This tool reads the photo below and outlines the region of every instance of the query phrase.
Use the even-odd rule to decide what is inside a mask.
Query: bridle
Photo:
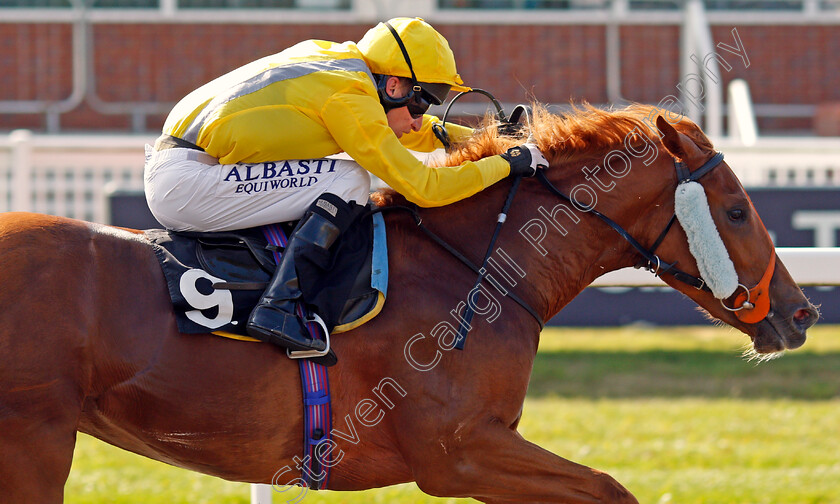
[[[675,279],[696,289],[711,293],[711,290],[703,279],[677,268],[677,261],[670,263],[663,260],[656,254],[656,250],[663,241],[677,219],[674,213],[649,249],[645,247],[618,223],[591,207],[569,197],[549,181],[544,170],[538,170],[536,177],[552,194],[597,217],[614,230],[644,258],[635,267],[643,268],[657,276],[670,275]],[[435,242],[478,275],[476,286],[485,280],[489,258],[522,179],[520,175],[514,179],[497,220],[497,224],[481,266],[477,266],[458,250],[424,225],[416,207],[394,206],[375,209],[371,213],[395,210],[409,211],[419,229]],[[775,267],[775,256],[774,252],[760,281],[750,289],[741,283],[737,284],[743,291],[735,298],[734,307],[727,307],[723,299],[719,300],[723,307],[745,323],[758,323],[766,317],[770,309],[769,286]],[[721,164],[724,157],[722,153],[717,152],[697,170],[691,171],[683,162],[673,157],[678,183],[696,182]],[[468,302],[461,319],[454,348],[463,349],[474,311]],[[502,293],[521,306],[544,328],[545,323],[535,309],[509,289]]]
[[[539,170],[536,177],[554,195],[594,215],[611,227],[635,249],[644,259],[635,266],[646,269],[658,277],[667,274],[675,279],[696,289],[711,293],[711,290],[703,279],[677,268],[677,261],[668,264],[655,251],[664,240],[676,220],[675,212],[649,249],[645,247],[628,232],[613,220],[587,205],[583,205],[564,194],[549,181],[544,170]],[[765,318],[769,312],[769,286],[775,267],[775,253],[773,253],[761,279],[752,289],[739,282],[737,287],[744,290],[735,299],[733,307],[727,306],[722,298],[720,301],[723,308],[734,313],[743,322],[756,323]],[[724,153],[717,152],[698,169],[692,171],[683,161],[673,158],[675,169],[677,173],[678,184],[697,181],[723,163]]]
[[[670,275],[675,279],[696,289],[711,293],[711,289],[703,279],[677,268],[677,261],[670,263],[657,256],[656,250],[665,238],[677,219],[674,213],[649,249],[644,246],[617,222],[591,207],[569,197],[548,180],[544,170],[538,170],[536,178],[555,196],[597,217],[613,229],[643,257],[636,267],[652,272],[655,276]],[[485,280],[488,261],[522,179],[521,175],[514,179],[496,223],[496,227],[481,266],[477,266],[461,252],[425,225],[416,207],[396,206],[378,208],[372,212],[399,210],[411,212],[419,229],[435,242],[478,275],[476,286]],[[750,324],[759,322],[766,317],[770,309],[770,283],[776,263],[776,255],[772,254],[768,265],[760,281],[751,290],[741,283],[737,284],[743,291],[735,299],[735,307],[729,307],[720,300],[722,306],[733,313],[742,321]],[[681,161],[674,158],[674,165],[679,183],[695,182],[723,163],[723,153],[717,152],[697,170],[692,171]],[[455,348],[462,350],[471,327],[470,323],[474,313],[468,302],[459,325]],[[543,328],[546,324],[535,309],[508,288],[503,294],[524,308]]]
[[[711,289],[703,279],[677,268],[677,261],[670,263],[662,260],[656,252],[677,219],[675,211],[650,248],[645,247],[618,223],[591,207],[571,198],[562,192],[548,180],[545,170],[538,170],[536,177],[552,194],[565,201],[596,216],[614,230],[643,257],[636,267],[645,269],[658,277],[669,275],[678,281],[696,289],[712,293]],[[736,296],[732,308],[726,305],[723,298],[719,300],[723,308],[734,313],[739,320],[746,323],[758,323],[766,317],[770,310],[769,287],[775,268],[776,256],[773,252],[761,280],[754,286],[748,289],[743,283],[738,282],[736,290],[744,290]],[[484,279],[488,260],[522,178],[515,178],[497,221],[497,225],[481,267],[476,266],[457,250],[423,225],[416,209],[411,209],[419,227],[436,242],[478,274],[476,288]],[[488,97],[496,107],[499,122],[504,125],[515,125],[523,112],[529,124],[529,108],[518,104],[509,117],[505,117],[501,105],[490,92],[474,88],[454,97],[446,108],[443,118],[443,125],[433,130],[448,152],[450,145],[445,130],[446,119],[453,104],[466,93],[477,92]],[[715,152],[713,156],[693,171],[682,161],[672,156],[678,183],[696,182],[721,164],[724,158],[723,152]],[[473,312],[468,303],[461,321],[455,348],[463,349]],[[542,328],[546,324],[533,308],[508,289],[504,294],[516,302],[535,318]]]

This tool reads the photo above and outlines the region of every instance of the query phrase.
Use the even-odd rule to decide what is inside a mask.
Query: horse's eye
[[[744,213],[742,209],[734,209],[729,211],[728,212],[728,216],[731,221],[735,221],[736,222],[744,219]]]

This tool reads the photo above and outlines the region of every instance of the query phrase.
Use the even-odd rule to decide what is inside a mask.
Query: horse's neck
[[[575,223],[558,216],[553,224],[549,215],[560,200],[553,196],[534,179],[524,180],[514,200],[500,237],[491,250],[491,259],[486,271],[505,289],[509,289],[519,296],[546,320],[552,317],[600,274],[625,266],[627,259],[623,245],[612,230],[594,217],[577,211],[579,222]],[[502,182],[468,199],[443,208],[423,210],[423,221],[475,262],[481,261],[488,248],[498,216],[510,188],[510,182]],[[546,236],[540,243],[533,237],[537,229],[546,230]],[[566,230],[565,236],[556,226],[557,222]]]
[[[535,217],[516,224],[518,236],[512,238],[520,244],[518,251],[527,266],[527,285],[546,320],[554,316],[599,276],[607,272],[623,267],[627,261],[626,252],[614,232],[594,216],[582,214],[578,223],[556,217],[565,231],[565,235],[552,224],[548,215],[558,202],[553,202],[546,205],[536,206]],[[530,223],[532,233],[537,225],[543,227],[548,233],[539,245],[526,228]],[[539,218],[541,222],[536,225],[533,218]],[[540,207],[547,211],[541,212]]]
[[[553,195],[546,199],[544,194],[549,192],[540,186],[533,196],[532,213],[541,220],[548,233],[540,247],[547,252],[544,256],[532,245],[529,260],[533,261],[533,286],[544,299],[543,303],[547,308],[547,316],[552,317],[597,278],[609,272],[634,265],[640,257],[629,242],[596,215],[577,209]],[[658,232],[665,227],[672,212],[665,203],[668,198],[666,187],[656,181],[671,180],[654,175],[660,173],[672,174],[672,158],[662,150],[658,157],[647,164],[635,156],[628,156],[631,160],[630,170],[621,178],[611,178],[604,169],[600,170],[600,186],[583,175],[583,163],[555,168],[563,171],[553,177],[553,183],[564,193],[582,183],[587,183],[597,195],[597,210],[618,223],[644,246],[652,244]],[[558,203],[572,209],[579,220],[575,221],[562,212],[553,211]],[[527,226],[533,217],[528,217],[521,226]],[[549,214],[557,215],[554,224]],[[558,222],[565,233],[557,229]],[[591,167],[598,161],[585,164]]]

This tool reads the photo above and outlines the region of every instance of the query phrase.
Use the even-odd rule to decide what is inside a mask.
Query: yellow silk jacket
[[[426,207],[445,205],[468,197],[509,175],[509,164],[498,155],[457,166],[431,168],[422,163],[406,149],[429,152],[442,146],[433,135],[431,125],[439,119],[425,115],[421,130],[397,137],[389,127],[366,59],[355,43],[308,40],[278,53],[255,61],[218,78],[190,93],[177,104],[166,120],[163,132],[192,142],[225,164],[266,162],[294,159],[311,159],[346,152],[364,168],[381,179],[415,204]],[[452,125],[446,127],[452,139],[462,138],[470,130]]]

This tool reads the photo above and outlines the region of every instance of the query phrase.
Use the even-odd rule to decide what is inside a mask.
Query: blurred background
[[[465,84],[491,91],[506,108],[534,99],[562,112],[574,101],[609,107],[640,101],[687,115],[700,124],[744,183],[778,247],[837,248],[840,213],[840,0],[0,0],[0,211],[34,211],[139,228],[157,227],[142,198],[143,145],[154,141],[171,106],[194,88],[236,67],[309,38],[355,42],[375,23],[397,16],[423,16],[449,40]],[[823,344],[809,345],[781,368],[770,362],[753,372],[728,349],[720,353],[702,353],[725,338],[696,329],[633,332],[640,328],[709,324],[691,303],[665,286],[621,287],[589,288],[553,320],[535,370],[536,396],[530,394],[526,409],[548,408],[546,401],[561,401],[545,414],[576,426],[578,433],[550,432],[535,417],[522,423],[572,458],[605,469],[618,463],[619,478],[641,486],[645,502],[840,502],[837,434],[840,332],[829,327],[821,332]],[[224,499],[215,483],[175,480],[176,491],[159,498],[137,497],[150,482],[130,484],[140,462],[133,460],[123,465],[88,461],[105,457],[83,438],[78,459],[86,468],[70,477],[69,502],[245,502],[248,496],[238,486]],[[618,424],[617,437],[648,421],[638,408],[654,408],[659,420],[636,446],[615,445],[615,453],[601,453],[608,426],[592,423],[594,417],[635,418]],[[837,266],[822,266],[826,284],[807,287],[806,292],[821,308],[823,324],[840,322]],[[455,120],[470,122],[490,108],[485,98],[470,96],[456,103],[451,113]],[[400,492],[345,501],[337,497],[328,502],[420,502],[418,494]],[[677,425],[692,422],[710,411],[713,416],[697,428],[715,438],[685,439]],[[618,327],[586,336],[596,346],[567,347],[580,326]],[[642,334],[663,336],[643,348],[626,346],[627,354],[603,354],[605,348],[642,338]],[[718,439],[719,427],[734,417],[748,418],[740,430]],[[766,438],[782,432],[787,424],[800,429],[768,447]],[[693,387],[710,378],[721,387],[711,392]],[[825,456],[812,458],[790,452],[794,445]],[[156,490],[170,477],[150,470]],[[676,333],[686,345],[673,349],[665,342]],[[558,391],[557,384],[571,380],[580,388]],[[575,363],[585,367],[580,375],[562,371]],[[770,419],[776,427],[769,432],[755,430]],[[685,404],[672,399],[686,395],[696,397]],[[572,445],[588,427],[590,438]],[[733,472],[740,475],[733,485],[724,486]],[[739,347],[743,336],[727,335]],[[687,383],[675,392],[667,384]],[[655,459],[661,451],[675,460]],[[767,380],[778,388],[756,387]],[[739,439],[752,444],[740,452]]]

